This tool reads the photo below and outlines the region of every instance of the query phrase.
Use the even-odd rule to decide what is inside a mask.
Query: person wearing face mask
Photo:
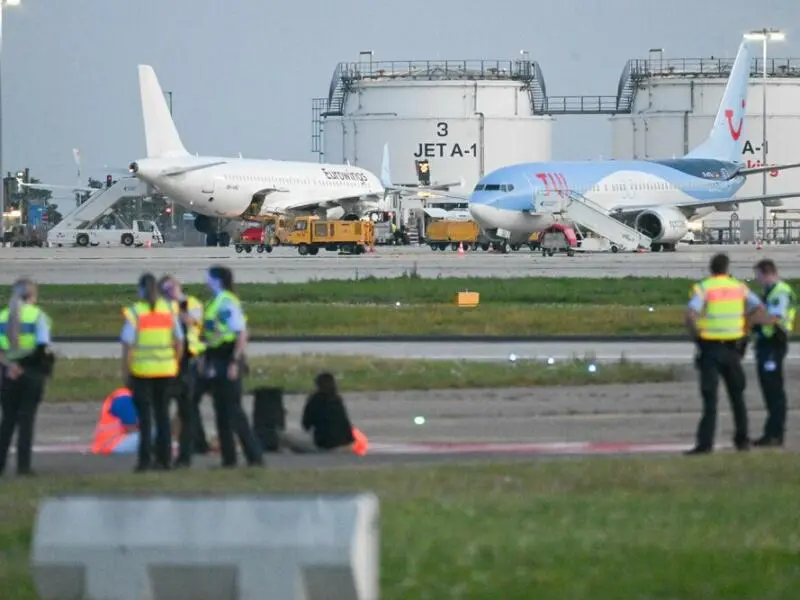
[[[212,300],[206,305],[204,315],[203,339],[206,349],[203,359],[203,372],[206,388],[212,395],[223,467],[235,467],[237,460],[234,432],[239,439],[247,461],[252,466],[263,464],[262,452],[242,406],[242,371],[245,365],[245,350],[248,338],[245,316],[238,298],[233,291],[233,273],[222,265],[209,268],[206,283],[213,296]]]
[[[159,288],[165,299],[171,302],[181,321],[185,342],[185,348],[179,367],[179,374],[175,381],[171,395],[176,397],[180,424],[178,457],[175,462],[176,467],[190,467],[192,454],[195,450],[204,455],[210,449],[206,437],[199,408],[204,393],[204,389],[197,377],[197,364],[205,348],[201,340],[202,333],[203,305],[196,297],[185,294],[178,280],[172,276],[163,276],[159,282]]]
[[[51,340],[51,321],[42,309],[37,306],[38,293],[36,284],[31,279],[21,279],[14,284],[9,305],[0,312],[0,366],[2,370],[2,382],[0,389],[0,404],[2,411],[0,422],[0,475],[4,472],[12,437],[17,429],[17,474],[22,475],[32,475],[32,447],[36,413],[44,392],[45,380],[52,372],[54,359],[49,347]]]
[[[768,415],[764,427],[763,435],[753,444],[758,447],[783,447],[787,407],[783,367],[785,358],[788,352],[789,336],[793,329],[796,314],[797,298],[792,288],[780,278],[774,260],[765,259],[758,262],[754,268],[756,277],[762,288],[762,297],[769,319],[768,324],[756,325],[753,330],[758,377]]]
[[[184,339],[181,323],[171,304],[160,296],[156,279],[152,274],[146,273],[139,279],[138,288],[140,300],[122,311],[125,319],[120,338],[123,347],[122,358],[122,371],[123,385],[132,391],[133,399],[139,419],[139,436],[137,472],[149,470],[152,465],[152,428],[155,420],[155,461],[157,469],[166,470],[171,467],[172,445],[169,414],[169,390],[173,379],[178,375]]]

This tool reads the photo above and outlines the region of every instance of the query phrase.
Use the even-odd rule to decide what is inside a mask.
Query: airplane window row
[[[610,184],[594,185],[589,187],[581,186],[566,186],[566,189],[580,193],[590,193],[613,192],[623,193],[633,191],[667,191],[677,189],[675,186],[667,182],[649,182],[645,183]],[[510,192],[514,190],[514,184],[478,184],[473,191],[495,191]],[[687,190],[696,189],[709,189],[721,185],[719,180],[711,181],[699,181],[686,185],[680,187]],[[544,191],[549,191],[547,187]]]
[[[473,191],[495,191],[510,192],[514,190],[514,184],[478,184]]]
[[[345,186],[352,187],[357,185],[366,186],[366,182],[354,180],[350,181],[321,179],[314,179],[307,177],[276,177],[262,176],[240,175],[223,175],[225,181],[252,182],[258,182],[273,185],[314,185],[322,187],[340,187]]]

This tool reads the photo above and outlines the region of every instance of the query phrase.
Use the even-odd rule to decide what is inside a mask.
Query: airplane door
[[[209,179],[202,184],[201,191],[203,193],[210,194],[214,193],[215,189],[215,179]]]

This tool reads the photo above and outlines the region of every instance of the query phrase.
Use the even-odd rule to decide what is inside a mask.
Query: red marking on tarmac
[[[415,443],[386,443],[370,442],[369,454],[491,454],[572,455],[637,454],[666,453],[679,453],[690,448],[691,444],[669,443],[619,443],[597,442],[503,443],[449,443],[437,442]],[[90,454],[89,445],[72,443],[70,444],[47,444],[35,446],[33,451],[44,454]]]
[[[506,453],[540,455],[591,455],[614,454],[677,453],[687,450],[692,446],[688,444],[652,444],[576,442],[572,443],[430,443],[392,444],[370,443],[370,453],[381,454],[425,454]]]
[[[536,443],[459,443],[437,442],[411,443],[386,443],[370,442],[369,454],[384,455],[417,455],[502,454],[571,456],[590,456],[620,454],[634,455],[641,454],[679,454],[691,448],[691,444],[673,443],[558,442]],[[90,454],[90,448],[87,444],[70,443],[66,444],[46,444],[34,446],[34,452],[42,454]],[[722,449],[730,447],[723,444],[716,449]]]

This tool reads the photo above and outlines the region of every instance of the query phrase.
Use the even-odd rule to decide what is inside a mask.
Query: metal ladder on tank
[[[544,212],[550,212],[593,232],[609,240],[612,245],[623,251],[635,251],[640,248],[649,249],[651,245],[651,238],[611,216],[601,206],[579,193],[569,190],[564,190],[544,195],[538,202],[538,209]]]

